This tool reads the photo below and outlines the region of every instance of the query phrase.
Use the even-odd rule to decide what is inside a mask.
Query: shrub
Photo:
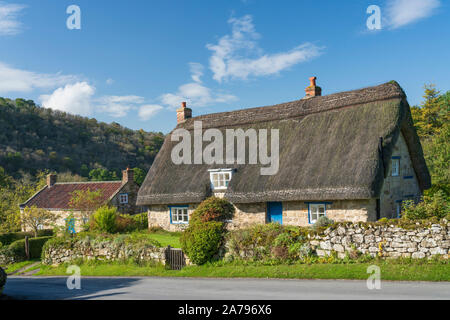
[[[225,221],[231,219],[234,213],[234,206],[226,200],[214,197],[210,197],[201,203],[192,214],[190,219],[190,223],[188,227],[182,234],[180,239],[182,247],[193,263],[200,265],[212,260],[217,256],[223,241],[225,230]]]
[[[403,210],[402,215],[407,219],[415,220],[420,219],[426,219],[436,217],[439,219],[443,218],[450,214],[450,198],[442,189],[437,191],[423,196],[422,201],[416,204],[412,201],[406,201],[403,205]]]
[[[232,219],[234,212],[234,207],[231,203],[226,200],[215,197],[210,197],[202,202],[196,209],[192,214],[190,218],[190,224],[200,223],[212,221],[223,222]]]
[[[335,223],[334,222],[334,221],[325,216],[320,216],[322,217],[319,217],[313,227],[316,231],[319,228],[325,228]]]
[[[97,230],[108,233],[113,233],[117,230],[116,221],[118,215],[117,213],[117,209],[118,208],[105,206],[100,208],[95,212],[93,216],[94,222],[94,228]]]
[[[116,227],[116,231],[120,233],[129,232],[135,231],[137,229],[135,221],[131,218],[131,216],[124,214],[118,214],[116,217],[116,222],[115,220]]]
[[[193,263],[200,265],[212,260],[218,254],[223,239],[224,225],[222,222],[210,221],[202,224],[196,224],[187,228],[181,235],[181,239],[182,248]]]
[[[311,254],[312,250],[306,242],[308,232],[310,231],[305,228],[297,227],[286,227],[279,224],[267,224],[254,226],[248,229],[232,231],[228,234],[227,239],[228,252],[237,259],[241,258],[254,260],[269,261],[273,259],[282,260],[288,260],[301,259]]]
[[[14,242],[8,246],[1,248],[0,254],[2,254],[11,259],[11,261],[18,262],[23,261],[27,258],[25,250],[25,239],[19,240]],[[30,259],[38,259],[41,257],[42,249],[45,244],[48,240],[52,239],[54,237],[41,237],[37,238],[29,238]]]
[[[147,230],[148,228],[148,213],[146,212],[144,212],[139,214],[133,215],[131,217],[134,222],[135,222],[136,230]]]
[[[0,242],[5,246],[6,246],[18,240],[23,240],[26,236],[30,237],[30,238],[34,236],[34,232],[15,232],[13,233],[6,233],[0,234]],[[38,237],[51,236],[53,236],[53,230],[39,230],[38,233]]]

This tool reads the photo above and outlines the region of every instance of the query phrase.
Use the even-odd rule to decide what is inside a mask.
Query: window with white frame
[[[392,166],[391,175],[394,176],[399,176],[400,174],[400,159],[396,158],[393,158],[392,161]]]
[[[128,194],[124,193],[122,195],[121,193],[119,197],[120,201],[120,204],[128,204]]]
[[[211,185],[213,190],[223,190],[228,188],[228,185],[232,177],[232,169],[217,169],[213,170],[210,170],[210,177]]]
[[[309,204],[309,220],[310,224],[312,224],[316,223],[319,218],[323,216],[326,216],[326,204]]]
[[[187,224],[189,223],[188,208],[189,207],[171,207],[170,212],[171,210],[171,220],[172,224]]]

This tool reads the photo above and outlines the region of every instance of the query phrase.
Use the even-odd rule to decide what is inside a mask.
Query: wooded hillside
[[[142,130],[137,131],[125,128],[116,123],[108,124],[96,120],[39,107],[31,100],[16,99],[15,101],[8,99],[0,98],[0,164],[10,176],[19,177],[23,173],[29,173],[34,176],[38,171],[47,169],[56,172],[69,172],[87,177],[92,169],[105,169],[116,172],[118,177],[122,176],[120,172],[128,166],[133,168],[138,167],[146,172],[151,165],[164,140],[163,133],[146,132]]]

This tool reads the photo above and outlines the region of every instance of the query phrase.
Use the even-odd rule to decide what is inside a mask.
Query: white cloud
[[[113,79],[109,78],[106,80],[106,84],[108,85],[112,85],[115,81]]]
[[[387,5],[387,22],[389,26],[393,29],[398,28],[425,18],[431,16],[434,12],[441,4],[439,0],[388,0]]]
[[[162,104],[166,105],[170,108],[174,109],[178,108],[181,102],[186,101],[190,106],[197,107],[202,107],[211,105],[214,103],[224,103],[231,102],[237,100],[235,96],[227,94],[215,93],[210,89],[201,84],[196,82],[192,82],[179,86],[177,93],[172,94],[172,93],[165,94],[160,97]]]
[[[1,62],[0,63],[0,93],[19,92],[29,92],[35,89],[49,89],[68,84],[77,80],[77,77],[72,75],[63,75],[59,73],[53,74],[42,74],[30,71],[23,70],[11,67]]]
[[[126,116],[130,110],[137,108],[137,104],[144,103],[144,98],[139,96],[129,95],[127,96],[103,96],[95,101],[101,104],[98,106],[98,110],[105,113],[117,118]]]
[[[159,112],[164,109],[162,106],[158,105],[142,105],[139,109],[139,110],[138,114],[140,119],[144,121],[148,120]]]
[[[18,16],[21,11],[27,7],[25,5],[15,4],[8,4],[4,2],[0,2],[0,36],[5,35],[15,35],[21,32],[22,28],[22,23],[18,20]]]
[[[214,74],[213,78],[219,82],[230,79],[247,79],[251,76],[264,76],[276,74],[296,64],[307,61],[321,54],[321,48],[309,43],[302,44],[286,52],[281,52],[273,54],[264,54],[262,49],[258,45],[256,40],[260,38],[260,34],[256,33],[252,18],[249,14],[241,18],[232,18],[228,21],[232,27],[232,31],[231,35],[225,35],[214,45],[208,43],[207,48],[213,52],[213,54],[210,59],[210,68]]]
[[[92,114],[93,108],[91,102],[92,97],[95,92],[95,88],[86,82],[78,82],[74,84],[69,84],[63,87],[57,89],[50,95],[41,95],[40,98],[44,107],[79,115],[88,116]]]
[[[201,77],[203,76],[203,72],[204,68],[202,64],[193,62],[189,63],[191,75],[191,77],[194,82],[201,83]]]

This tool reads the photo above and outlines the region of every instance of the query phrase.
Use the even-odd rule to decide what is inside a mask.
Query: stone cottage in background
[[[57,225],[64,226],[65,220],[70,213],[74,213],[76,220],[76,224],[77,230],[82,223],[87,221],[81,221],[80,216],[80,212],[75,208],[71,208],[70,204],[74,191],[101,191],[103,197],[104,203],[117,208],[120,213],[129,214],[136,214],[145,211],[145,209],[136,205],[137,194],[140,186],[134,180],[134,170],[128,169],[123,171],[122,181],[76,182],[71,182],[57,183],[57,175],[51,174],[47,176],[47,185],[24,203],[20,205],[21,211],[28,207],[34,207],[45,209],[58,215]]]
[[[202,121],[202,131],[212,128],[220,130],[225,138],[227,129],[279,130],[279,171],[273,175],[260,175],[261,164],[208,165],[204,164],[175,164],[171,158],[172,149],[178,144],[178,140],[172,141],[173,132],[168,135],[138,194],[137,205],[148,206],[149,226],[160,226],[168,230],[183,229],[189,222],[189,216],[201,201],[212,195],[223,197],[231,201],[237,210],[230,227],[238,228],[273,222],[289,225],[306,226],[314,224],[320,216],[326,216],[336,221],[374,221],[384,217],[391,218],[401,217],[401,202],[410,199],[418,199],[431,184],[421,145],[414,126],[406,96],[399,84],[394,81],[377,86],[323,96],[314,76],[306,90],[306,96],[299,100],[272,106],[255,108],[205,115],[192,118],[192,111],[183,103],[177,114],[178,124],[176,129],[184,128],[192,134],[195,121]],[[245,139],[246,160],[248,164],[249,145]],[[203,141],[203,149],[210,143]]]

